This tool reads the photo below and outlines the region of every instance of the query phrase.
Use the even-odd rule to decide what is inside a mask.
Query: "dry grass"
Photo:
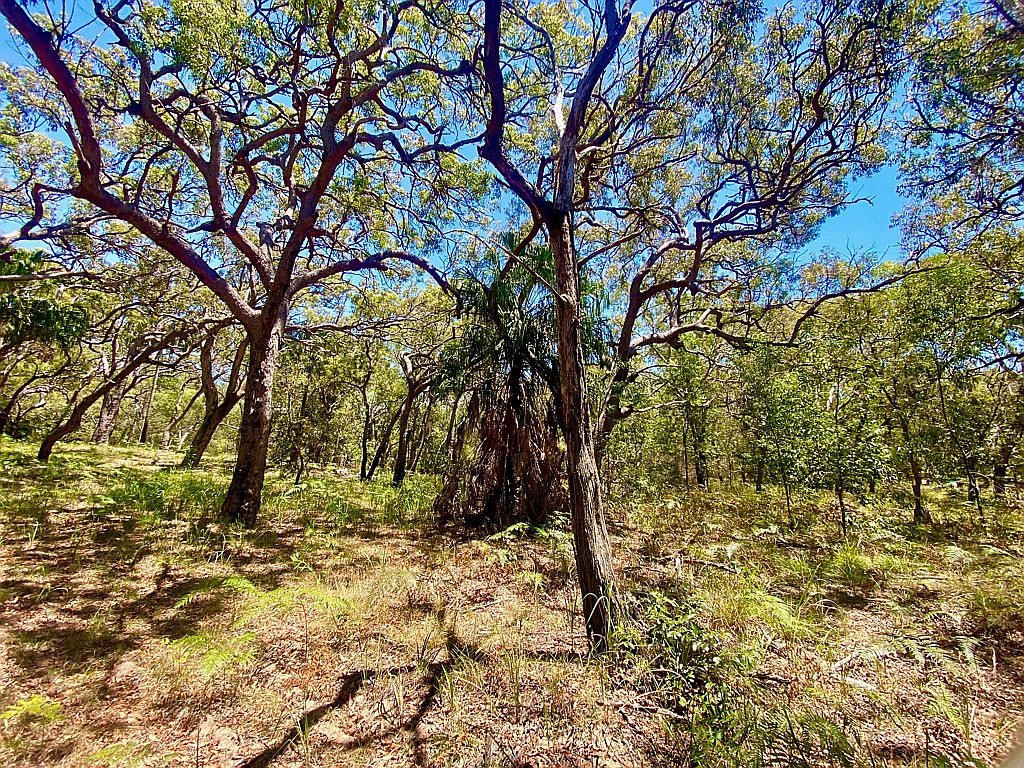
[[[633,766],[663,764],[767,764],[777,748],[766,713],[789,712],[815,734],[829,722],[852,738],[854,761],[868,766],[990,763],[1007,748],[1024,709],[1024,583],[1017,510],[994,511],[984,529],[970,528],[954,500],[942,508],[948,534],[936,539],[908,529],[884,508],[863,514],[851,542],[840,541],[828,505],[808,506],[798,534],[786,528],[765,497],[704,493],[612,509],[617,551],[638,626],[609,659],[589,659],[572,576],[571,542],[557,528],[528,537],[512,532],[480,541],[434,529],[424,514],[431,488],[422,481],[401,494],[339,476],[315,476],[296,489],[286,479],[269,482],[264,524],[254,532],[234,530],[211,518],[227,478],[223,467],[204,472],[156,471],[173,463],[175,456],[139,450],[66,447],[46,469],[33,463],[26,448],[4,441],[0,451],[0,764],[15,766],[344,766],[399,765]],[[685,661],[700,681],[714,679],[730,705],[711,718],[709,685],[699,682],[692,702],[673,700],[650,608],[652,593],[688,611],[684,631],[709,641]],[[748,742],[712,748],[701,722],[733,729],[744,712]],[[808,751],[810,764],[827,762],[826,747]]]

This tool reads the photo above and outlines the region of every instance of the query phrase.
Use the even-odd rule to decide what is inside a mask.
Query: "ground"
[[[932,489],[934,529],[916,529],[900,507],[864,499],[845,538],[827,496],[806,497],[788,511],[778,496],[742,488],[674,492],[613,501],[608,510],[623,587],[623,633],[606,656],[589,657],[573,576],[572,544],[562,525],[488,535],[435,527],[430,517],[431,478],[412,477],[403,490],[358,482],[332,470],[310,473],[300,486],[275,476],[268,484],[262,522],[253,532],[230,528],[214,517],[229,474],[216,460],[202,470],[177,471],[175,453],[65,445],[46,467],[32,461],[31,446],[2,441],[0,450],[0,764],[14,766],[430,766],[853,765],[891,766],[997,765],[1024,716],[1024,576],[1019,507],[990,504],[983,521],[954,491]]]

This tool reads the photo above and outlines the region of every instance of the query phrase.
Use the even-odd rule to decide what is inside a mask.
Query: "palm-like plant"
[[[452,459],[436,509],[444,516],[459,514],[466,522],[503,527],[515,522],[537,523],[565,505],[564,452],[560,439],[559,384],[556,349],[554,300],[544,284],[553,284],[553,265],[548,248],[528,248],[501,268],[497,253],[490,252],[464,270],[458,282],[463,314],[461,330],[441,352],[441,381],[443,387],[468,397],[468,405],[453,445]],[[465,438],[469,433],[477,439],[469,461],[463,460]],[[596,322],[586,336],[596,341]]]

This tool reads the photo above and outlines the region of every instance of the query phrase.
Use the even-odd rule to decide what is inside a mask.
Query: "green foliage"
[[[850,768],[856,764],[855,742],[841,726],[820,712],[792,708],[788,702],[777,702],[742,679],[740,660],[723,649],[720,638],[704,630],[696,620],[696,610],[657,592],[646,608],[643,619],[643,643],[628,639],[619,645],[619,652],[643,666],[645,685],[651,687],[665,711],[665,726],[673,738],[681,764],[698,768],[758,768],[783,765],[792,768],[816,768],[823,765]]]
[[[160,517],[171,517],[191,515],[215,515],[220,506],[225,489],[222,481],[201,473],[173,471],[168,470],[154,473],[127,472],[123,474],[118,485],[110,489],[108,495],[96,498],[101,504],[152,513]]]
[[[259,594],[259,590],[245,577],[234,575],[225,577],[213,577],[205,580],[201,585],[187,593],[174,604],[174,608],[179,609],[189,605],[199,599],[209,595],[218,590],[226,590],[238,594]]]
[[[685,711],[695,699],[723,685],[725,679],[724,672],[736,663],[727,658],[718,638],[706,633],[696,621],[694,611],[664,595],[655,593],[645,616],[647,637],[652,654],[649,658],[653,674],[663,696],[668,696],[668,702],[674,711]]]
[[[195,665],[202,675],[209,680],[225,676],[232,672],[249,664],[257,657],[256,636],[252,631],[240,634],[223,636],[207,633],[202,633],[183,637],[170,643],[177,660]]]
[[[11,705],[0,715],[0,719],[7,720],[36,721],[46,723],[56,722],[64,717],[64,710],[61,703],[40,694],[36,694],[30,697],[20,700]]]
[[[422,519],[430,513],[437,490],[436,478],[423,475],[409,475],[399,488],[384,480],[375,480],[367,485],[367,492],[373,504],[380,512],[382,522],[390,524],[411,525]]]
[[[89,313],[84,304],[58,300],[54,298],[32,293],[23,288],[9,288],[6,284],[0,283],[0,336],[7,344],[20,344],[31,341],[56,345],[65,351],[73,344],[82,339],[88,329]],[[30,252],[16,249],[9,254],[11,263],[0,261],[0,275],[21,276],[31,275],[43,264],[44,254],[39,251]]]

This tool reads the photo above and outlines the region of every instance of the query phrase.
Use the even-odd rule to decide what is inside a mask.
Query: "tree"
[[[246,339],[234,340],[234,351],[228,350],[232,357],[223,393],[218,391],[217,380],[223,375],[215,369],[215,352],[217,340],[232,325],[227,320],[210,326],[206,331],[200,350],[200,392],[203,396],[204,413],[191,442],[180,464],[181,468],[192,469],[198,467],[217,429],[242,397],[242,387],[245,356],[248,344]]]
[[[652,346],[679,344],[688,333],[708,333],[741,345],[745,336],[770,330],[771,318],[802,301],[773,293],[776,266],[769,257],[809,241],[822,219],[847,205],[846,179],[876,167],[885,158],[883,117],[900,69],[899,42],[910,19],[899,4],[882,1],[858,4],[834,0],[797,10],[787,7],[764,16],[745,3],[660,3],[634,27],[630,4],[605,3],[598,10],[582,2],[559,12],[525,3],[488,0],[485,4],[482,73],[486,127],[480,151],[510,191],[526,206],[534,235],[544,229],[554,260],[561,392],[577,562],[589,635],[596,648],[603,648],[615,623],[614,576],[602,505],[595,438],[581,344],[580,270],[603,267],[620,281],[625,295],[614,351],[615,365],[595,428],[606,436],[622,413],[618,402],[640,367],[634,363]],[[808,317],[829,297],[820,296],[802,303]]]
[[[434,508],[444,517],[454,516],[458,505],[461,519],[503,528],[517,522],[539,523],[565,504],[557,402],[560,384],[555,346],[555,313],[552,299],[541,283],[554,279],[549,249],[527,246],[517,262],[503,263],[493,248],[469,265],[457,284],[463,316],[455,337],[442,349],[439,385],[456,394],[449,440],[459,442],[451,448],[444,488]],[[476,436],[475,457],[468,469],[461,458],[467,432]],[[468,396],[471,403],[455,436],[454,424],[459,400]],[[588,359],[599,349],[600,340],[585,327]],[[514,245],[515,235],[505,241]]]
[[[55,379],[67,371],[72,361],[72,351],[89,331],[89,311],[83,303],[60,297],[49,279],[40,279],[40,267],[46,275],[44,253],[19,251],[13,254],[10,263],[0,262],[0,278],[10,278],[0,283],[0,363],[3,367],[0,377],[0,392],[10,386],[0,408],[0,434],[16,434],[18,422],[31,411],[41,409],[45,404],[45,399],[38,399],[33,405],[23,408],[24,401],[34,395],[42,395]]]
[[[223,304],[247,333],[249,357],[236,465],[222,510],[227,517],[254,526],[258,515],[267,458],[273,383],[289,313],[297,294],[344,272],[391,269],[395,262],[414,266],[441,277],[423,256],[444,234],[430,222],[450,218],[459,211],[447,194],[452,190],[480,192],[483,180],[450,152],[475,139],[459,133],[458,102],[444,97],[444,82],[467,74],[470,66],[437,30],[445,28],[446,5],[342,3],[300,7],[257,0],[249,7],[135,3],[95,4],[90,23],[104,31],[87,39],[76,36],[79,18],[52,8],[47,20],[30,16],[16,0],[0,0],[0,10],[24,41],[42,71],[3,69],[6,100],[21,119],[5,146],[10,170],[3,214],[22,223],[2,238],[6,246],[22,240],[60,241],[70,234],[101,240],[111,233],[143,238],[189,269]],[[38,122],[67,134],[67,144],[33,130]],[[415,210],[394,201],[394,195],[419,200]],[[393,173],[398,167],[416,170],[397,181]]]
[[[129,349],[121,368],[102,377],[99,385],[76,401],[67,416],[51,431],[44,437],[37,455],[40,462],[48,461],[57,442],[75,432],[81,425],[83,417],[92,405],[117,388],[143,365],[154,362],[155,354],[167,351],[174,351],[177,346],[193,334],[193,329],[185,327],[173,327],[168,330],[156,329],[136,339]]]
[[[1024,199],[1024,149],[1019,138],[1024,128],[1024,98],[1019,87],[1024,77],[1024,61],[1020,55],[1024,39],[1024,15],[1019,3],[993,0],[972,4],[957,0],[937,4],[933,18],[914,44],[914,64],[909,91],[914,112],[904,129],[910,152],[904,170],[909,188],[917,194],[921,203],[906,221],[922,252],[935,246],[953,253],[978,238],[989,240],[1002,234],[1019,239]]]

